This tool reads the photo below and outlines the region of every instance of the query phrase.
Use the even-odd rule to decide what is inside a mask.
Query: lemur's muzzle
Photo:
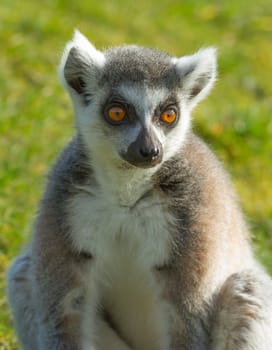
[[[162,159],[162,146],[154,134],[150,131],[144,128],[140,133],[135,141],[131,143],[126,152],[122,153],[121,155],[126,161],[135,166],[143,168],[149,168],[154,166],[160,163]]]

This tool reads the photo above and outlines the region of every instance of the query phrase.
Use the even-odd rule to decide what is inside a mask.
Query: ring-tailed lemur
[[[272,345],[272,281],[254,259],[250,244],[248,231],[227,175],[213,153],[190,129],[190,113],[194,106],[208,94],[216,78],[216,54],[213,48],[204,49],[191,56],[175,58],[161,52],[136,46],[122,46],[99,52],[81,33],[77,32],[65,49],[60,67],[61,80],[71,96],[76,118],[76,135],[63,152],[50,173],[47,187],[39,208],[32,241],[28,250],[15,260],[9,272],[9,298],[19,339],[25,350],[269,350]]]

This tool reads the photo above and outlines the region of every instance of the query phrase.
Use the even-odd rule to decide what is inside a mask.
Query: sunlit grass
[[[56,70],[60,54],[66,41],[70,39],[74,28],[81,29],[99,48],[124,43],[135,43],[160,48],[176,55],[188,54],[204,46],[212,45],[218,47],[219,59],[219,79],[210,97],[198,107],[194,114],[195,129],[206,139],[222,160],[232,175],[252,231],[257,254],[272,274],[272,185],[272,86],[271,82],[272,60],[271,42],[272,36],[272,8],[269,0],[254,2],[232,0],[227,2],[204,1],[174,1],[162,0],[147,2],[143,0],[133,1],[81,1],[47,0],[43,2],[12,0],[2,0],[0,7],[0,40],[1,44],[0,67],[0,134],[0,222],[1,226],[0,241],[0,350],[17,349],[5,296],[4,272],[11,261],[28,239],[37,204],[45,182],[45,175],[54,158],[73,132],[72,110],[68,98],[58,84]]]

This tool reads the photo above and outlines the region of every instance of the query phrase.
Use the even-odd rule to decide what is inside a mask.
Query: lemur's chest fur
[[[131,206],[119,205],[114,197],[109,196],[98,190],[93,190],[93,193],[82,193],[75,196],[70,204],[70,217],[72,228],[71,232],[73,245],[76,249],[91,253],[93,257],[89,272],[89,287],[94,289],[97,296],[96,302],[107,311],[126,338],[140,349],[159,349],[166,341],[166,318],[163,310],[164,306],[160,299],[160,289],[156,279],[156,269],[166,263],[169,257],[170,243],[170,228],[173,224],[173,217],[166,209],[163,198],[154,189],[145,193]]]
[[[119,259],[121,254],[125,253],[142,266],[150,268],[163,264],[166,260],[168,255],[169,231],[169,226],[173,221],[172,215],[166,210],[166,206],[162,198],[155,192],[150,191],[137,200],[132,206],[121,205],[112,197],[96,190],[93,194],[89,193],[82,193],[75,196],[70,203],[70,217],[72,229],[71,238],[76,249],[86,251],[94,256],[97,261],[108,261],[115,258],[116,253]]]

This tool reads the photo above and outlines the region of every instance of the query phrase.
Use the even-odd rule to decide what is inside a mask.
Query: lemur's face
[[[175,147],[173,143],[175,142],[174,129],[178,127],[180,120],[180,102],[177,95],[165,89],[157,87],[149,87],[139,83],[133,83],[129,81],[123,82],[114,89],[108,88],[108,94],[100,101],[97,113],[98,118],[92,124],[91,129],[100,129],[99,138],[96,143],[108,144],[108,148],[107,153],[111,152],[117,155],[126,162],[136,167],[147,168],[159,165],[169,152],[169,147]]]
[[[77,128],[85,144],[93,158],[102,162],[107,162],[119,167],[133,167],[148,168],[157,166],[174,155],[182,145],[190,124],[190,111],[193,107],[209,90],[215,78],[215,54],[213,49],[204,50],[194,55],[177,59],[160,52],[135,46],[126,46],[110,49],[102,53],[96,50],[81,34],[77,33],[73,41],[68,45],[62,61],[61,72],[63,80],[71,95],[73,101],[77,119]]]
[[[112,132],[110,134],[118,134],[116,141],[115,148],[122,159],[135,166],[145,168],[152,167],[160,163],[163,159],[164,143],[163,137],[167,131],[174,127],[178,119],[178,102],[174,99],[163,102],[165,96],[160,96],[161,98],[154,101],[152,90],[145,87],[140,84],[124,83],[118,87],[117,91],[112,93],[103,105],[102,110],[103,119]]]

